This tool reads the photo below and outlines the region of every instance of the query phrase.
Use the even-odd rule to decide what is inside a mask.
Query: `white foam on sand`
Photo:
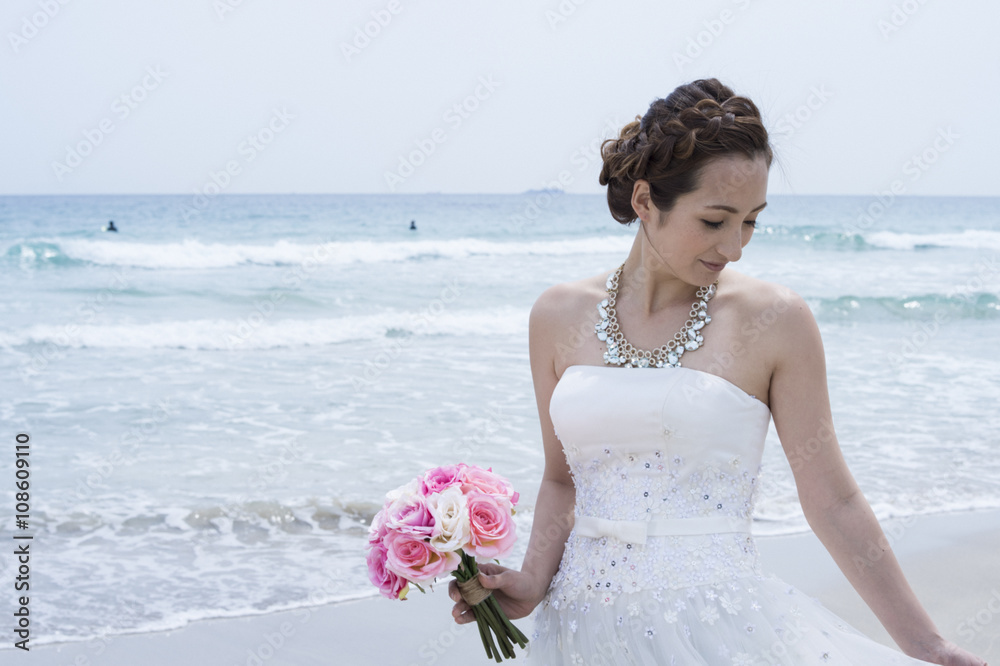
[[[23,663],[41,666],[60,666],[101,653],[100,663],[112,666],[194,664],[268,666],[275,664],[378,664],[463,666],[486,658],[475,625],[456,625],[450,614],[452,603],[443,584],[430,588],[425,596],[414,590],[404,603],[380,597],[248,617],[194,622],[178,630],[38,647],[22,657]],[[1000,599],[1000,571],[993,565],[1000,542],[1000,511],[933,515],[882,524],[910,585],[944,636],[987,660],[1000,661],[1000,614],[989,609],[993,597]],[[813,533],[794,536],[757,537],[763,568],[818,599],[850,623],[879,641],[893,645],[831,558]],[[534,630],[529,617],[514,621],[527,636]]]

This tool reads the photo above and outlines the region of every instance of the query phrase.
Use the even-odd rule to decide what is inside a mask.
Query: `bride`
[[[945,639],[915,596],[890,549],[873,559],[867,545],[887,543],[877,520],[846,465],[833,431],[821,334],[809,308],[800,296],[784,287],[741,274],[726,265],[739,260],[764,209],[772,151],[757,106],[712,78],[682,85],[604,143],[602,176],[612,216],[621,224],[640,223],[631,251],[616,270],[544,290],[529,317],[530,360],[544,445],[545,465],[527,552],[520,570],[483,562],[482,579],[512,620],[537,612],[527,656],[535,664],[934,664],[982,666],[986,663]],[[771,418],[794,474],[801,506],[811,528],[907,657],[866,637],[823,606],[773,575],[761,573],[750,526],[766,430]],[[449,589],[456,623],[474,620],[452,580]]]

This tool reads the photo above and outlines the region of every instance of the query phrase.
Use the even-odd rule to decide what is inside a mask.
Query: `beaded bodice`
[[[576,514],[618,519],[686,518],[724,515],[749,517],[770,414],[766,405],[719,376],[685,367],[646,369],[575,365],[566,368],[551,397],[549,411],[557,436],[561,442],[576,485]]]
[[[751,535],[746,531],[718,529],[720,523],[750,524],[771,410],[764,403],[718,375],[685,367],[648,369],[574,364],[565,370],[551,396],[549,412],[576,486],[576,522],[553,585],[564,600],[581,593],[610,595],[652,587],[678,587],[715,581],[757,571],[756,552]],[[595,517],[603,523],[640,521],[683,526],[680,531],[666,531],[639,544],[626,533],[580,535],[581,516]]]
[[[684,367],[632,368],[581,365],[568,367],[552,393],[549,411],[576,486],[575,522],[567,538],[557,570],[535,614],[535,628],[527,654],[529,664],[698,664],[715,666],[857,664],[927,664],[873,642],[813,599],[775,576],[761,571],[750,525],[771,412],[765,404],[717,375]]]

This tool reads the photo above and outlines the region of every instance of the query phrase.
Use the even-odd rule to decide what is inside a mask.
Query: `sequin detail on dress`
[[[576,523],[589,525],[582,535],[575,526],[566,541],[559,567],[533,617],[535,624],[526,656],[531,664],[666,664],[691,665],[926,664],[869,639],[814,600],[778,578],[761,571],[753,535],[741,529],[752,518],[770,412],[765,404],[719,376],[687,368],[640,369],[577,365],[568,367],[554,390],[549,410],[576,487]],[[645,536],[645,543],[629,542],[638,520],[682,533]],[[612,529],[627,522],[630,529]]]

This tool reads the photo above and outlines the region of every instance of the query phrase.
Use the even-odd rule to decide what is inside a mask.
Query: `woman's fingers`
[[[457,584],[457,580],[453,579],[449,582],[448,591],[449,597],[456,602],[452,610],[452,614],[458,624],[464,624],[475,620],[475,615],[468,603],[463,600]],[[493,563],[479,563],[478,567],[481,572],[486,575],[494,575],[510,570],[502,565],[497,565]]]
[[[480,571],[488,575],[502,573],[502,572],[512,570],[507,567],[490,562],[483,563],[480,563],[478,567]]]
[[[471,607],[464,601],[460,601],[453,606],[452,614],[458,624],[465,624],[475,619],[474,613],[471,611]]]
[[[465,614],[470,608],[468,604],[463,600],[457,585],[457,581],[453,580],[449,583],[448,593],[450,598],[456,602],[452,610],[452,614],[458,624],[468,623],[470,614]]]

